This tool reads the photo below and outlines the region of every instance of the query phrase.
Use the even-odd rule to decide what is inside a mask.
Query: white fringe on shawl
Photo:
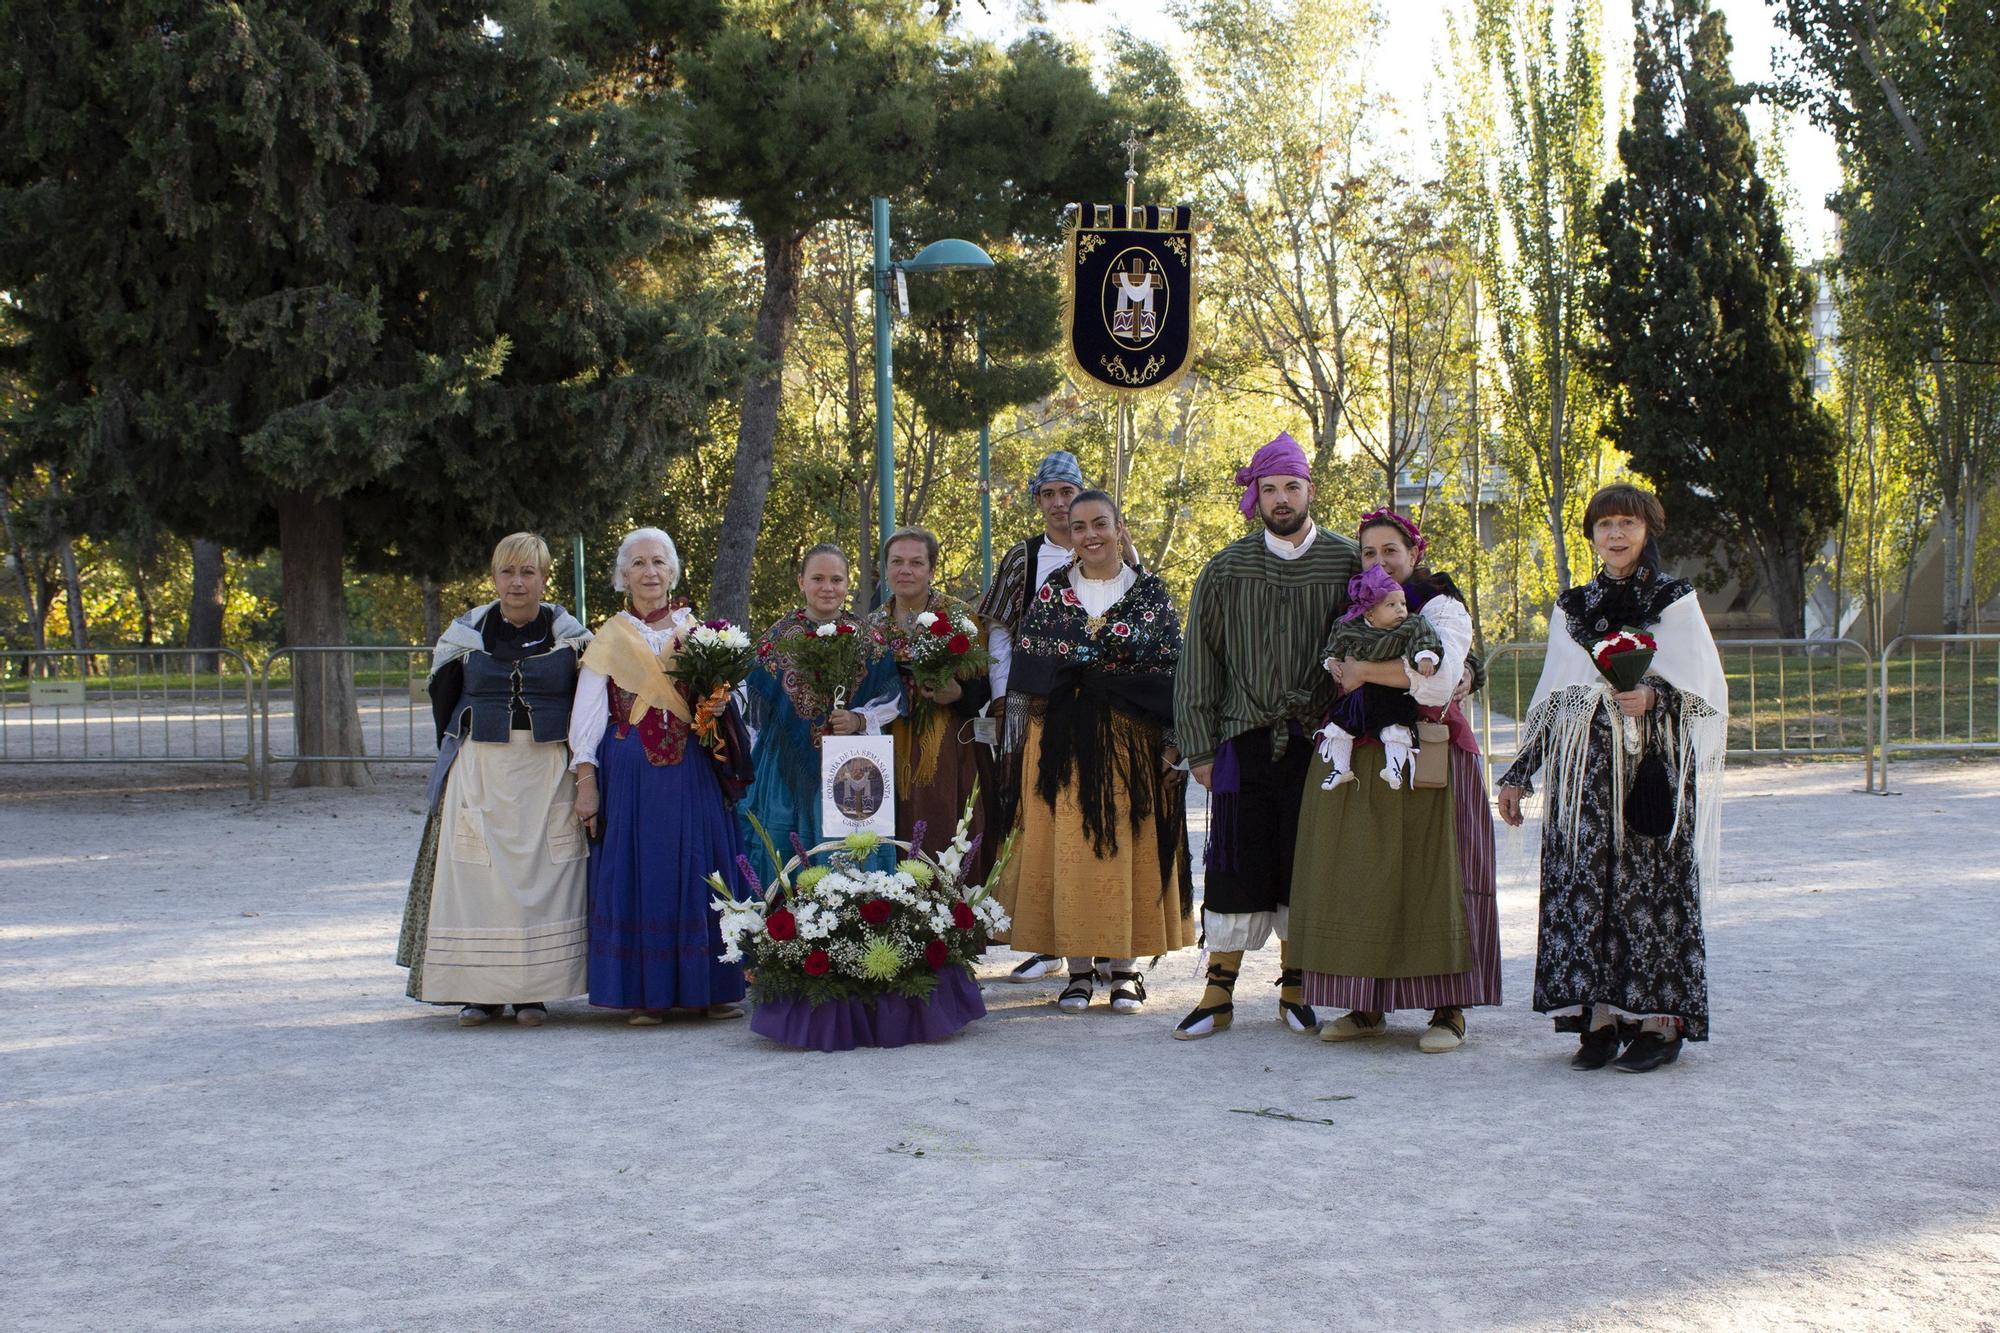
[[[1675,793],[1675,822],[1669,838],[1678,835],[1690,778],[1696,795],[1695,852],[1702,891],[1715,884],[1719,865],[1722,778],[1728,714],[1727,685],[1719,655],[1694,593],[1670,603],[1650,632],[1659,644],[1651,670],[1680,692],[1678,716],[1669,724],[1681,781]],[[1613,792],[1625,792],[1627,755],[1620,741],[1619,714],[1610,686],[1569,632],[1563,612],[1553,609],[1544,668],[1520,732],[1522,750],[1538,735],[1543,745],[1541,772],[1545,775],[1545,818],[1567,845],[1573,846],[1577,833],[1592,720],[1602,710],[1612,723]],[[1623,845],[1623,814],[1613,820],[1615,845]]]

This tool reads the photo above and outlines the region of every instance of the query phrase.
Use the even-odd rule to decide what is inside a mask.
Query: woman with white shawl
[[[523,532],[502,538],[491,559],[495,599],[454,619],[435,645],[428,684],[440,743],[427,801],[429,811],[406,905],[397,961],[409,969],[408,995],[426,1003],[461,1005],[459,1024],[473,1027],[493,1020],[511,1003],[517,1023],[533,1027],[546,1019],[546,1004],[584,991],[587,936],[585,834],[577,816],[566,741],[580,653],[593,636],[565,608],[541,600],[551,566],[548,546],[538,535]]]
[[[1660,571],[1655,540],[1665,532],[1665,514],[1656,496],[1633,485],[1600,488],[1587,505],[1583,527],[1602,565],[1595,578],[1560,595],[1551,614],[1546,662],[1522,731],[1520,755],[1499,782],[1499,816],[1512,827],[1522,824],[1521,801],[1537,773],[1544,775],[1540,914],[1534,1008],[1555,1018],[1557,1030],[1582,1034],[1571,1067],[1646,1072],[1677,1060],[1684,1042],[1708,1039],[1708,1006],[1701,894],[1714,883],[1719,851],[1720,787],[1727,721],[1727,687],[1718,653],[1691,584]],[[1635,688],[1619,692],[1595,665],[1593,648],[1625,629],[1649,634],[1658,644],[1651,665]]]

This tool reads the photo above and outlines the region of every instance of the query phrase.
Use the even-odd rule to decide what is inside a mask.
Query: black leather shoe
[[[1618,1025],[1612,1024],[1589,1030],[1582,1036],[1579,1047],[1570,1063],[1573,1069],[1585,1071],[1601,1070],[1617,1054],[1619,1043]]]
[[[1653,1032],[1645,1032],[1633,1040],[1613,1064],[1614,1068],[1623,1072],[1643,1073],[1674,1062],[1678,1058],[1684,1039],[1677,1034],[1670,1039]]]

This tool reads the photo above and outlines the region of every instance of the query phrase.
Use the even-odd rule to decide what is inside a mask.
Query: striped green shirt
[[[1255,729],[1297,721],[1310,730],[1334,701],[1334,684],[1321,665],[1321,652],[1334,622],[1347,605],[1346,582],[1361,569],[1357,547],[1353,540],[1321,528],[1304,556],[1284,561],[1268,549],[1262,527],[1231,543],[1210,560],[1196,580],[1188,609],[1184,647],[1175,688],[1176,733],[1181,749],[1193,764],[1210,760],[1221,743]]]

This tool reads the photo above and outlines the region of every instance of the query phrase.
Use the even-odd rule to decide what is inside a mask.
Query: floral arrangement
[[[941,689],[950,682],[971,677],[991,665],[992,657],[978,640],[976,623],[969,617],[954,618],[925,610],[914,619],[920,632],[910,639],[908,665],[913,686]],[[920,733],[939,705],[914,687],[910,692],[910,718]]]
[[[796,616],[810,625],[809,632],[786,640],[785,647],[793,667],[801,674],[808,689],[818,698],[827,701],[830,711],[846,707],[847,693],[861,673],[867,647],[857,627],[845,620],[813,625],[801,610]]]
[[[1636,688],[1652,665],[1658,644],[1650,634],[1628,627],[1597,641],[1590,649],[1590,657],[1600,673],[1616,692],[1625,692]],[[1621,716],[1624,747],[1628,753],[1639,753],[1640,739],[1636,719]]]
[[[894,996],[923,1000],[937,986],[940,973],[955,966],[971,970],[988,933],[1007,929],[1008,915],[983,887],[963,885],[960,877],[979,840],[967,837],[976,790],[947,848],[935,858],[923,852],[921,824],[908,844],[864,832],[807,849],[800,843],[759,898],[737,900],[719,873],[709,874],[727,962],[750,960],[752,998],[759,1001],[798,999],[817,1005],[846,999]],[[864,869],[862,862],[885,841],[907,853],[894,870]],[[746,857],[738,863],[746,881],[755,882]],[[769,850],[771,841],[752,816],[751,822]],[[995,866],[996,873],[1011,849],[1011,837]]]
[[[719,718],[730,694],[745,680],[756,657],[747,632],[726,620],[708,620],[683,637],[671,675],[681,681],[696,709],[693,729],[700,742],[712,749],[717,745]]]

